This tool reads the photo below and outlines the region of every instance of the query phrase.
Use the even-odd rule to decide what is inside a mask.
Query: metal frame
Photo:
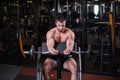
[[[44,45],[47,43],[42,43],[42,47],[39,47],[38,50],[39,51],[42,53],[40,54],[38,54],[37,55],[37,80],[42,80],[42,72],[41,67],[42,69],[41,65],[43,64],[40,63],[41,57],[43,55],[40,55],[43,54],[44,56],[44,54],[48,54],[51,52],[49,51],[48,51],[46,46]],[[78,60],[79,63],[77,73],[77,80],[82,80],[81,71],[82,71],[81,64],[81,51],[80,47],[77,46],[77,43],[76,42],[74,48],[75,46],[75,51],[70,51],[73,53],[77,54],[79,59],[78,58],[79,62]],[[59,66],[57,70],[58,71],[57,74],[57,80],[62,80],[61,77],[61,69]],[[45,49],[46,47],[46,51]],[[77,50],[79,51],[76,51]],[[58,65],[59,65],[59,64],[58,63]]]

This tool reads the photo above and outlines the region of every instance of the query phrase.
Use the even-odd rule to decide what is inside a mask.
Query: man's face
[[[64,32],[65,31],[66,21],[60,22],[61,21],[57,21],[56,24],[57,28],[59,32]]]

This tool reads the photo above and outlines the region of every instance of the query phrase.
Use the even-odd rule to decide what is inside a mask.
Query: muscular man
[[[59,51],[54,48],[56,42],[61,43],[65,42],[66,44],[66,48],[63,52],[65,56],[66,55],[70,54],[70,52],[73,48],[74,44],[74,38],[75,38],[74,34],[70,29],[66,27],[66,20],[62,13],[59,13],[56,17],[55,23],[56,25],[57,26],[47,32],[46,38],[47,40],[47,44],[48,50],[52,53],[50,54],[57,55],[59,54]],[[65,59],[65,60],[63,64],[63,68],[69,70],[71,73],[71,80],[76,80],[77,65],[74,59],[72,58],[69,58]],[[47,58],[44,63],[43,66],[44,78],[45,80],[49,80],[49,72],[57,66],[55,59],[49,58]]]

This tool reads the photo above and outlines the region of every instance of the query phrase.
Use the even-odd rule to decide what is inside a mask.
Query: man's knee
[[[76,65],[72,65],[70,66],[70,70],[72,73],[76,73],[77,71],[77,66]]]
[[[44,71],[48,71],[52,69],[54,65],[54,62],[50,59],[46,59],[43,64],[43,67]]]
[[[49,62],[48,64],[43,64],[43,68],[44,70],[48,70],[50,67],[51,66]]]
[[[48,70],[51,66],[51,62],[49,61],[45,61],[43,64],[43,68],[44,70]]]
[[[77,71],[77,65],[73,64],[65,64],[64,67],[66,69],[73,73],[76,73]]]
[[[76,61],[72,59],[73,60],[69,62],[72,64],[69,65],[70,69],[70,70],[72,73],[76,73],[77,71],[77,65]]]

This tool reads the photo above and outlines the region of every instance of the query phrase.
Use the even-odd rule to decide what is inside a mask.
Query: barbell
[[[42,51],[40,50],[36,51],[33,44],[32,46],[31,44],[31,49],[27,51],[23,51],[24,54],[28,54],[31,55],[32,60],[33,59],[35,59],[35,54],[50,54],[52,52],[48,51]],[[80,53],[84,54],[82,53],[87,53],[89,57],[90,54],[91,46],[92,45],[88,45],[88,50],[86,51],[81,51],[79,47],[79,51],[71,51],[71,53],[80,54]],[[39,46],[38,48],[40,48]]]

